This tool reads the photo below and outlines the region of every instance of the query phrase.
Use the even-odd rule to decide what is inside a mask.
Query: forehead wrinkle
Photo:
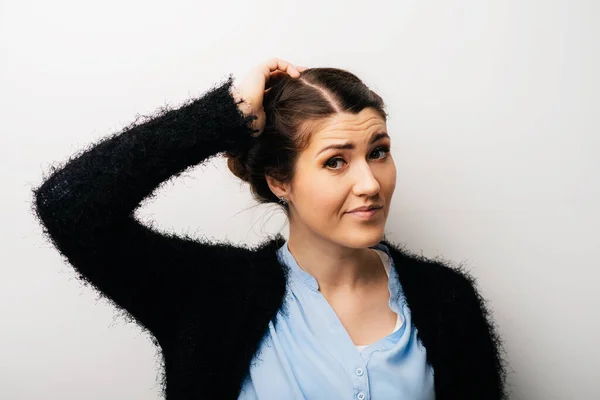
[[[332,132],[327,129],[324,131],[318,132],[317,136],[317,140],[313,140],[313,146],[317,141],[321,144],[326,141],[333,140],[343,140],[346,142],[354,143],[356,141],[346,133],[353,131],[359,131],[362,129],[354,129],[350,130],[346,129],[334,129]],[[364,142],[368,142],[373,135],[380,132],[384,132],[387,133],[387,129],[385,129],[385,124],[376,124],[381,126],[374,125],[373,128],[368,128],[369,132],[365,135]]]
[[[367,124],[373,120],[381,120],[381,118],[376,116],[372,116],[366,120],[361,122],[357,125],[355,125],[355,121],[340,121],[336,122],[326,125],[324,129],[322,129],[316,133],[321,133],[324,131],[331,131],[342,130],[346,131],[351,130],[360,130],[363,125]],[[348,124],[356,126],[346,127],[339,127],[339,125],[348,125]],[[384,125],[384,123],[379,122],[380,125]]]

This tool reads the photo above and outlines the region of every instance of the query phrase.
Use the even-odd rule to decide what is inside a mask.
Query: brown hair
[[[299,155],[309,144],[311,135],[327,118],[340,112],[358,113],[368,107],[373,108],[387,121],[387,115],[382,98],[370,89],[355,75],[343,69],[331,68],[312,68],[302,72],[299,78],[292,78],[287,75],[271,87],[264,97],[263,103],[266,119],[264,130],[253,142],[246,152],[236,155],[226,154],[228,167],[233,174],[249,184],[253,197],[260,203],[278,203],[279,199],[269,188],[265,175],[269,175],[282,182],[290,182],[295,174],[296,161]],[[285,213],[289,218],[289,210],[287,205],[283,207]]]

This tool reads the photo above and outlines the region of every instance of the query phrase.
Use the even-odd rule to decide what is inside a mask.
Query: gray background
[[[392,150],[399,173],[387,230],[390,238],[427,257],[441,256],[467,266],[475,275],[497,321],[511,364],[509,383],[513,399],[600,399],[598,298],[600,205],[599,162],[599,1],[310,1],[281,2],[263,1],[104,1],[100,2],[0,0],[0,176],[2,180],[0,239],[2,250],[0,289],[0,399],[158,399],[156,350],[140,329],[123,321],[108,304],[77,282],[71,269],[46,242],[30,210],[30,191],[54,162],[62,161],[87,145],[131,122],[137,113],[151,113],[164,104],[175,105],[200,94],[232,72],[239,81],[250,67],[274,55],[300,65],[345,67],[358,75],[387,101]],[[272,206],[256,206],[245,187],[228,172],[222,159],[216,159],[163,186],[157,198],[139,211],[144,220],[154,219],[163,230],[207,235],[253,245],[270,232],[288,233],[282,213]]]

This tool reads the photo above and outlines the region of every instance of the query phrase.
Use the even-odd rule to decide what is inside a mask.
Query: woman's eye
[[[327,161],[324,165],[326,167],[332,167],[332,161],[334,166],[336,161],[343,161],[343,159],[336,157],[337,158],[332,158]],[[330,168],[333,169],[340,169],[338,168]]]
[[[384,155],[383,156],[378,158],[382,159],[386,157],[387,157],[387,155],[390,151],[391,150],[387,147],[379,147],[373,151],[373,153],[380,152]]]

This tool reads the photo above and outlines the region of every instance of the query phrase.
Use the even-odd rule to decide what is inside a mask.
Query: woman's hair
[[[308,146],[311,136],[327,118],[341,112],[356,114],[368,107],[373,108],[387,121],[387,115],[382,98],[371,90],[355,75],[345,70],[333,68],[313,68],[302,71],[299,79],[285,75],[265,93],[263,104],[266,116],[264,131],[254,139],[248,149],[239,154],[226,154],[228,167],[233,174],[249,184],[253,197],[260,203],[278,203],[279,199],[268,187],[265,174],[283,182],[290,182],[295,174],[296,161],[300,153]],[[289,218],[289,210],[287,205],[283,207],[285,213]]]

